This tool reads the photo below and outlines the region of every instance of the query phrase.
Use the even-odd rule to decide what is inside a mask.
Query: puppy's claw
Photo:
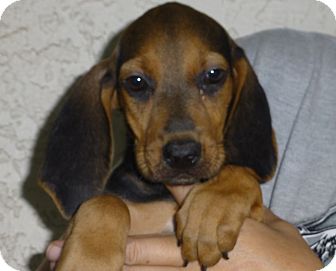
[[[188,260],[184,260],[183,265],[183,267],[187,267],[187,266],[189,262]]]
[[[201,265],[201,271],[206,271],[207,270],[207,266],[203,265]]]
[[[177,246],[180,247],[181,247],[182,243],[182,240],[181,239],[177,239]]]
[[[225,260],[229,260],[228,252],[224,252],[223,251],[222,256]]]

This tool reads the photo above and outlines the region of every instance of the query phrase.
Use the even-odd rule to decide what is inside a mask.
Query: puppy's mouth
[[[153,170],[150,179],[153,182],[158,182],[170,185],[189,185],[204,182],[216,175],[219,171],[219,167],[213,168],[205,161],[200,161],[195,167],[183,169],[184,168],[178,169],[174,169],[170,167],[163,161],[160,165]]]
[[[155,182],[159,182],[170,185],[189,185],[198,183],[208,178],[201,178],[200,174],[194,174],[187,172],[178,172],[166,169],[162,169],[164,170],[158,170],[154,173],[153,177],[153,181]]]
[[[158,183],[158,182],[170,185],[190,185],[206,181],[216,175],[222,166],[224,159],[224,153],[214,148],[206,148],[197,142],[188,140],[170,142],[162,147],[157,148],[153,151],[145,148],[138,148],[137,153],[137,161],[138,167],[144,176],[150,181]]]

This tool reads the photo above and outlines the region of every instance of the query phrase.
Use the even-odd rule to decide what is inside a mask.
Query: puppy
[[[64,216],[71,219],[62,255],[56,270],[121,270],[124,263],[124,252],[130,224],[130,216],[126,202],[149,202],[172,199],[165,185],[195,185],[176,214],[176,235],[181,245],[183,259],[187,261],[198,261],[203,270],[217,263],[221,257],[228,258],[228,252],[234,248],[240,229],[245,218],[250,217],[262,222],[263,210],[260,183],[270,179],[275,171],[277,157],[275,137],[272,128],[269,107],[263,90],[243,51],[217,22],[192,8],[176,3],[168,3],[150,10],[127,27],[110,57],[97,64],[81,78],[70,94],[52,128],[41,175],[41,185],[49,193]],[[112,126],[112,118],[116,110],[120,110],[124,116],[127,124],[127,147],[122,163],[114,169],[116,143]]]

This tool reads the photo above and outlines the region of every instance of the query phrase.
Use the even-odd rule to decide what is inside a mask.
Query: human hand
[[[267,208],[265,211],[265,223],[257,222],[251,219],[247,219],[244,223],[240,234],[236,246],[230,254],[230,259],[226,260],[222,259],[218,264],[208,269],[212,271],[229,271],[246,270],[247,267],[249,271],[273,271],[294,270],[298,271],[303,270],[307,271],[312,270],[317,270],[323,267],[316,255],[311,251],[299,234],[295,227],[273,215]],[[201,270],[197,262],[189,263],[186,268],[182,268],[183,262],[180,250],[176,243],[176,239],[174,235],[160,236],[138,236],[129,238],[126,251],[126,257],[124,271],[149,271],[153,270],[160,271],[177,271],[184,270],[186,271]],[[51,265],[54,266],[60,254],[62,245],[62,241],[54,241],[49,246],[47,253],[47,258],[52,262]]]

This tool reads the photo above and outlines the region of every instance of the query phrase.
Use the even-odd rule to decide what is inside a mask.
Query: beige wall
[[[3,16],[0,25],[0,249],[7,261],[13,266],[21,270],[29,270],[29,265],[34,265],[39,259],[37,254],[43,251],[47,241],[58,235],[57,229],[62,229],[62,221],[49,199],[36,186],[37,170],[41,160],[41,149],[45,140],[45,130],[48,130],[47,119],[62,95],[77,76],[90,67],[100,56],[107,42],[124,26],[149,8],[165,1],[151,0],[56,0],[22,0],[9,7]],[[336,25],[331,11],[321,3],[313,0],[194,0],[192,1],[181,1],[197,8],[212,16],[224,25],[232,36],[236,37],[262,30],[277,27],[286,27],[312,31],[317,31],[336,35]]]

